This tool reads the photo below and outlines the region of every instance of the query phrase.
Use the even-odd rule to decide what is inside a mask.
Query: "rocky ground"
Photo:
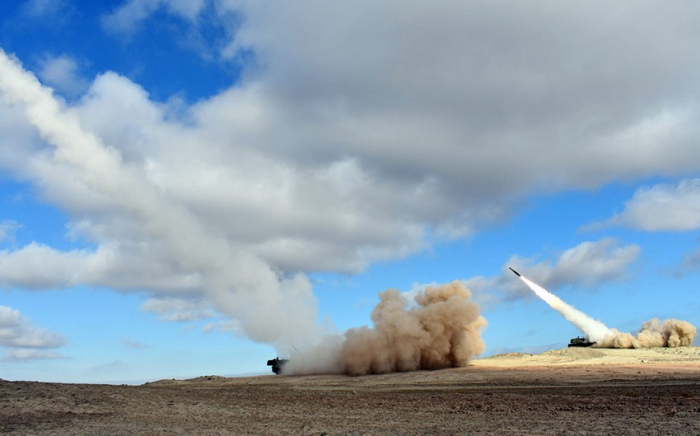
[[[537,355],[515,353],[477,360],[466,368],[358,377],[330,376],[287,377],[274,375],[242,378],[202,377],[190,380],[165,380],[138,386],[88,385],[0,381],[0,432],[19,435],[145,435],[179,434],[216,435],[242,434],[373,435],[565,435],[609,434],[622,435],[700,435],[700,349],[695,346],[681,349],[619,350],[581,349],[556,350]]]

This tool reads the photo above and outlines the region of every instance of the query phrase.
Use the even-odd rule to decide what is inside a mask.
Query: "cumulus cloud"
[[[65,55],[61,55],[55,57],[51,56],[44,59],[41,63],[38,75],[43,81],[54,89],[61,92],[70,97],[75,97],[87,90],[89,86],[89,82],[80,75],[78,63],[72,57]]]
[[[180,322],[187,321],[195,321],[205,319],[213,318],[216,314],[206,302],[202,301],[194,301],[181,298],[165,297],[147,299],[141,306],[141,310],[158,314],[160,319],[166,321]]]
[[[205,324],[202,328],[202,332],[207,333],[216,331],[229,333],[233,334],[237,336],[245,336],[245,331],[242,326],[241,323],[236,320],[223,320],[212,322]]]
[[[21,315],[19,311],[6,306],[0,306],[0,345],[12,347],[47,348],[54,348],[64,345],[66,341],[64,337],[59,334],[50,332],[35,326],[27,319]]]
[[[61,357],[56,353],[46,350],[60,347],[66,344],[67,338],[57,333],[48,331],[35,325],[28,319],[22,316],[18,310],[5,306],[0,306],[0,346],[4,347],[3,354],[3,360],[16,361],[22,361],[34,359],[48,359]]]
[[[229,53],[254,52],[257,60],[241,88],[225,92],[202,105],[201,125],[234,143],[251,145],[271,156],[303,166],[317,165],[327,167],[349,155],[361,163],[363,169],[391,184],[392,194],[401,188],[433,184],[441,196],[473,205],[470,209],[504,216],[493,196],[507,196],[539,186],[549,189],[593,187],[612,180],[695,169],[698,153],[692,145],[697,131],[693,92],[698,86],[691,72],[698,48],[693,39],[696,4],[664,8],[650,1],[632,2],[614,8],[602,1],[586,4],[570,3],[553,8],[545,3],[524,6],[514,1],[468,3],[443,0],[426,5],[392,1],[322,2],[306,0],[290,4],[284,1],[258,2],[228,0],[211,3],[219,18],[238,13],[245,19],[231,22]],[[443,230],[459,227],[474,216],[460,216],[461,208],[444,204],[438,220]],[[133,0],[121,7],[148,9],[173,2]],[[517,20],[502,10],[520,11]]]
[[[120,151],[124,160],[141,168],[151,182],[221,232],[283,270],[359,272],[372,261],[401,257],[423,249],[434,239],[468,236],[486,224],[508,219],[510,201],[537,187],[552,189],[595,186],[616,179],[689,169],[698,150],[685,141],[695,133],[686,98],[695,81],[685,75],[689,51],[695,50],[668,10],[647,13],[657,6],[643,1],[624,13],[607,8],[602,24],[593,6],[528,7],[527,20],[512,22],[495,5],[442,2],[429,6],[365,2],[322,4],[311,2],[265,8],[252,2],[217,2],[218,13],[237,12],[246,17],[231,40],[237,50],[252,48],[265,68],[247,73],[244,83],[189,108],[184,119],[169,119],[168,108],[149,100],[147,92],[124,77],[108,72],[95,80],[88,96],[75,108],[85,126]],[[111,207],[109,200],[86,189],[61,165],[35,155],[25,166],[50,199],[81,213],[99,213]],[[119,8],[151,11],[156,7],[176,7],[162,1],[128,1]],[[637,19],[657,17],[650,31],[637,33],[629,28],[629,12]],[[640,149],[632,136],[646,137],[653,130],[659,139]],[[405,18],[400,24],[386,25],[398,14]],[[327,22],[326,16],[335,16],[342,24]]]
[[[5,285],[31,284],[35,273],[22,252],[39,251],[54,265],[35,288],[58,286],[91,280],[116,289],[153,288],[161,292],[204,296],[221,312],[255,325],[243,307],[260,302],[271,311],[257,314],[283,327],[288,320],[270,315],[295,301],[314,319],[314,299],[304,273],[315,271],[358,272],[374,261],[404,257],[445,238],[460,238],[507,219],[532,191],[593,188],[611,181],[661,175],[673,176],[699,170],[697,110],[699,49],[695,21],[700,5],[680,2],[671,7],[650,1],[563,3],[554,7],[548,3],[436,1],[428,4],[393,1],[288,2],[128,0],[112,11],[103,24],[124,35],[161,9],[196,26],[207,18],[220,25],[233,14],[244,18],[227,24],[227,54],[255,53],[255,65],[246,65],[237,85],[178,111],[150,99],[147,91],[115,71],[97,76],[82,99],[65,106],[47,99],[24,113],[8,105],[34,96],[33,86],[3,93],[0,121],[3,169],[35,185],[44,199],[64,209],[70,217],[72,234],[97,247],[90,251],[60,251],[36,244],[3,254],[9,262],[26,262],[21,275],[4,268],[0,277]],[[553,265],[515,258],[545,284],[614,280],[639,253],[639,247],[602,242],[579,246]],[[107,251],[118,268],[108,267],[99,260]],[[258,339],[274,337],[261,322]],[[272,304],[266,304],[278,291],[287,296]],[[72,277],[55,265],[72,266]],[[155,267],[151,276],[142,273],[146,265]],[[214,17],[200,12],[212,7]],[[5,70],[0,80],[11,83]]]
[[[4,287],[17,287],[37,290],[62,288],[85,284],[98,287],[107,287],[132,291],[149,290],[154,292],[163,291],[173,293],[192,293],[201,287],[201,278],[196,274],[188,274],[178,271],[175,266],[168,262],[164,254],[153,252],[164,248],[152,244],[112,246],[108,244],[103,245],[92,251],[87,249],[67,251],[60,251],[42,244],[32,243],[19,249],[0,251],[0,284]]]
[[[556,288],[561,286],[588,287],[598,286],[608,282],[624,279],[626,268],[637,259],[641,252],[641,248],[635,244],[623,245],[613,238],[605,238],[598,241],[587,241],[562,252],[555,261],[541,261],[516,255],[510,258],[503,267],[502,276],[492,277],[478,276],[465,280],[465,284],[474,294],[476,303],[486,307],[504,301],[533,296],[531,292],[518,281],[513,279],[513,273],[506,268],[510,266],[546,287]]]
[[[128,0],[103,17],[102,21],[105,28],[113,32],[128,34],[134,32],[138,25],[161,8],[188,20],[194,20],[197,16],[204,5],[206,0]]]
[[[527,9],[516,2],[467,3],[444,1],[421,5],[392,2],[340,2],[260,3],[229,1],[223,4],[243,11],[246,19],[232,44],[239,49],[252,48],[266,69],[261,81],[267,92],[265,106],[284,109],[272,134],[299,136],[307,128],[317,134],[330,130],[328,137],[309,137],[303,153],[286,145],[291,141],[267,141],[303,161],[334,158],[326,142],[335,137],[335,150],[360,156],[366,165],[383,170],[384,174],[413,182],[433,176],[475,198],[507,194],[537,184],[553,188],[594,186],[618,177],[630,177],[693,166],[685,158],[698,155],[688,140],[696,134],[692,105],[681,89],[697,87],[685,61],[698,48],[687,39],[692,23],[649,2],[629,3],[627,8],[611,8],[606,4],[528,5]],[[654,21],[651,32],[640,32],[629,26],[631,16],[634,22]],[[653,131],[655,140],[640,148],[638,139]],[[502,10],[520,11],[517,21]],[[661,102],[670,96],[672,105]]]
[[[25,362],[31,360],[45,360],[64,359],[67,357],[55,352],[49,352],[35,349],[17,348],[7,348],[3,350],[2,361],[13,362]]]
[[[11,220],[8,220],[0,222],[0,242],[11,241],[13,240],[15,232],[21,228],[21,225],[15,221]]]
[[[617,280],[623,278],[626,267],[637,259],[642,249],[636,244],[620,246],[618,241],[613,238],[605,238],[598,241],[587,241],[567,250],[560,254],[555,264],[545,261],[536,263],[531,259],[514,256],[507,263],[517,270],[528,271],[528,276],[548,287],[556,287],[571,283],[583,286],[596,286],[604,282]]]
[[[669,184],[658,184],[653,186],[641,188],[635,192],[632,199],[626,202],[624,210],[606,221],[603,225],[613,225],[629,227],[637,230],[652,231],[688,231],[700,228],[700,179],[685,179],[675,185]]]
[[[25,16],[35,19],[47,18],[51,19],[52,25],[63,24],[67,23],[67,15],[73,13],[75,9],[69,0],[28,0],[22,3],[21,10]]]
[[[106,231],[107,235],[115,235],[128,228],[145,238],[139,242],[148,248],[162,246],[162,261],[184,274],[194,274],[202,279],[201,293],[223,314],[240,322],[249,338],[283,347],[318,334],[316,319],[316,301],[307,278],[301,274],[281,274],[253,253],[243,250],[199,219],[196,214],[153,184],[141,170],[122,158],[120,151],[106,144],[97,136],[83,128],[75,112],[69,110],[14,60],[0,52],[0,88],[6,101],[18,105],[25,113],[27,118],[54,149],[46,163],[54,162],[60,167],[71,170],[71,176],[86,192],[91,193],[117,214],[116,220],[108,219],[116,227],[88,226],[97,232]],[[59,262],[73,261],[50,249],[45,250],[33,243],[38,251]],[[82,252],[70,252],[77,262],[88,263],[95,258]],[[100,272],[88,265],[87,272]],[[40,271],[44,266],[36,264],[35,268]],[[31,261],[36,262],[36,256],[29,256]],[[73,277],[62,275],[67,281]],[[95,205],[85,204],[94,210]],[[10,258],[16,253],[7,253]]]
[[[169,36],[180,46],[194,51],[207,61],[224,59],[221,54],[239,20],[234,13],[221,11],[218,0],[128,0],[102,16],[102,27],[109,33],[129,43],[133,42],[146,23],[152,16],[157,14],[159,32],[169,32]]]

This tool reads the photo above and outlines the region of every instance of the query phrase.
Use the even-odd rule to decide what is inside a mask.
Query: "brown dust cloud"
[[[481,316],[478,305],[471,301],[471,293],[459,280],[439,286],[428,287],[417,295],[412,305],[399,291],[391,289],[380,293],[380,301],[371,313],[372,327],[353,328],[341,335],[329,337],[318,346],[292,354],[289,362],[284,368],[284,374],[292,375],[305,374],[327,374],[332,373],[354,375],[376,374],[426,369],[430,370],[466,366],[471,358],[483,353],[486,346],[480,334],[487,324],[485,318]]]
[[[662,321],[658,319],[653,319],[644,323],[642,327],[636,335],[630,333],[620,332],[615,329],[610,329],[608,334],[596,345],[597,347],[612,348],[642,348],[691,346],[697,335],[697,330],[695,326],[686,321],[673,319],[669,319]]]

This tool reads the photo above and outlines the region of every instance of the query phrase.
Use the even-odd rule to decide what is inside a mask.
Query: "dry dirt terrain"
[[[677,349],[609,350],[588,348],[556,350],[537,355],[511,354],[476,360],[466,368],[357,377],[333,376],[265,376],[242,378],[202,377],[190,380],[165,380],[138,386],[88,385],[0,381],[0,432],[19,435],[151,435],[175,434],[196,435],[265,435],[288,434],[315,435],[633,435],[700,435],[700,347],[686,347]]]

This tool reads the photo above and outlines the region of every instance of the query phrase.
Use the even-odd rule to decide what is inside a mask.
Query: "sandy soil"
[[[138,386],[86,385],[0,381],[0,432],[21,435],[142,435],[183,434],[214,435],[242,434],[363,435],[459,435],[700,435],[700,347],[688,347],[680,349],[618,350],[586,349],[556,350],[537,355],[514,353],[476,360],[466,368],[358,377],[332,376],[266,376],[242,378],[202,377],[190,380],[165,380]]]

